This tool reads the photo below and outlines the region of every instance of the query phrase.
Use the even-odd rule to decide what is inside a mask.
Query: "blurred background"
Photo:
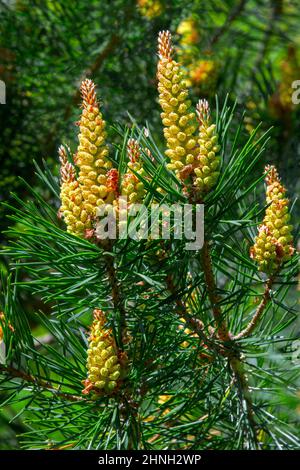
[[[38,185],[33,162],[41,163],[44,159],[54,173],[58,174],[57,148],[64,141],[75,151],[77,127],[73,124],[79,119],[79,84],[84,77],[91,77],[96,83],[105,118],[109,125],[116,123],[130,125],[129,113],[141,125],[148,123],[159,145],[164,145],[156,87],[157,35],[160,30],[168,29],[172,32],[178,60],[184,67],[194,102],[200,97],[207,98],[214,109],[216,93],[222,103],[228,93],[230,103],[237,102],[235,127],[241,124],[242,139],[246,140],[254,128],[261,123],[261,133],[273,126],[268,149],[256,172],[261,172],[266,162],[277,165],[292,201],[299,190],[300,142],[300,104],[292,102],[293,82],[300,79],[300,5],[299,0],[152,0],[49,0],[35,1],[24,0],[0,1],[0,79],[6,84],[6,104],[0,104],[0,200],[10,202],[10,193],[15,192],[22,198],[28,197],[20,176],[49,200],[47,189]],[[24,424],[18,419],[6,426],[15,410],[7,409],[0,419],[2,428],[0,448],[12,448],[16,445],[15,436]],[[2,232],[8,226],[9,208],[0,205],[0,227]],[[38,299],[23,298],[33,310]],[[117,143],[118,136],[108,127],[112,140]],[[8,270],[4,259],[0,266],[2,273]],[[297,209],[293,214],[297,224]]]

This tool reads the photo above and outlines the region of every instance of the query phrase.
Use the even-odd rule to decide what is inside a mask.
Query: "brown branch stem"
[[[119,346],[122,351],[124,350],[124,342],[126,342],[126,334],[127,328],[126,317],[126,313],[123,302],[118,281],[117,276],[112,257],[108,256],[105,259],[109,282],[111,287],[112,299],[113,305],[115,310],[119,311],[120,317],[119,340]]]
[[[114,257],[107,253],[103,257],[108,277],[109,284],[111,288],[111,296],[114,309],[119,312],[120,316],[120,321],[118,333],[118,346],[122,352],[124,349],[124,345],[127,340],[127,330],[126,313],[118,279],[116,270],[114,264]],[[113,245],[112,241],[104,240],[98,240],[97,243],[107,252],[111,252]]]
[[[211,258],[209,244],[207,240],[204,243],[202,250],[202,262],[204,273],[204,275],[208,293],[208,295],[211,305],[214,318],[216,325],[216,330],[219,337],[221,341],[227,342],[231,340],[231,335],[227,328],[226,322],[224,321],[222,312],[221,308],[219,304],[220,300],[217,293],[217,289],[214,277]]]
[[[253,331],[259,323],[268,304],[270,300],[270,293],[272,286],[273,285],[276,273],[270,277],[267,281],[265,287],[264,294],[263,292],[263,297],[254,315],[249,323],[246,328],[245,328],[238,334],[231,339],[235,340],[238,340],[245,337],[249,336]]]
[[[83,401],[84,399],[83,397],[74,395],[68,393],[62,392],[55,387],[52,383],[41,379],[38,379],[32,375],[28,374],[13,367],[7,366],[0,364],[0,372],[6,373],[10,376],[15,378],[19,378],[24,381],[35,385],[46,390],[53,392],[57,396],[66,400],[71,401]]]
[[[185,320],[186,324],[209,348],[213,349],[217,349],[219,353],[224,354],[224,351],[222,347],[217,347],[211,339],[207,337],[204,331],[204,325],[202,321],[193,317],[188,311],[185,303],[182,299],[178,298],[178,293],[175,285],[173,279],[173,275],[168,275],[166,281],[168,290],[175,296],[176,310],[177,315]]]
[[[251,393],[249,388],[247,374],[244,368],[244,364],[239,355],[234,355],[229,358],[229,362],[239,389],[241,393],[241,403],[245,402],[245,409],[249,423],[251,427],[253,433],[253,437],[257,445],[256,429],[257,427],[254,417],[253,402],[252,403]]]
[[[205,280],[208,292],[208,296],[211,304],[216,327],[217,334],[221,341],[232,345],[232,336],[223,317],[222,310],[219,303],[220,301],[219,297],[217,293],[217,288],[214,276],[210,251],[209,243],[205,240],[202,250],[202,262]],[[247,374],[244,369],[244,365],[239,352],[230,348],[227,352],[228,361],[242,395],[241,399],[241,403],[245,402],[247,417],[252,430],[254,438],[256,442],[256,424],[254,418],[253,405],[248,384]]]

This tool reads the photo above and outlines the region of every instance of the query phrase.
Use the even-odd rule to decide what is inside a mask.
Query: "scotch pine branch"
[[[270,294],[272,286],[274,282],[275,277],[276,273],[268,279],[266,283],[265,288],[262,299],[253,317],[247,326],[238,334],[232,337],[233,340],[238,340],[246,337],[250,335],[254,330],[259,323],[268,304],[270,300]]]
[[[176,298],[175,302],[176,304],[176,312],[180,318],[184,318],[184,319],[187,324],[201,339],[205,341],[206,344],[211,342],[206,336],[204,332],[204,325],[202,321],[198,319],[193,318],[189,313],[186,306],[184,301],[178,297],[178,294],[173,279],[173,275],[168,275],[166,281],[168,289]]]
[[[211,258],[210,250],[208,241],[204,241],[204,244],[202,250],[202,262],[204,273],[205,280],[214,318],[216,326],[216,329],[218,336],[222,341],[227,342],[231,341],[231,335],[227,328],[226,324],[223,318],[223,314],[219,304],[219,298],[217,294],[216,289],[217,289],[214,277]]]
[[[26,411],[26,422],[30,427],[22,430],[22,445],[28,448],[161,449],[176,448],[274,449],[300,447],[296,427],[283,408],[284,389],[279,393],[279,385],[289,384],[289,396],[297,392],[296,371],[287,365],[292,354],[281,354],[282,358],[274,364],[273,347],[280,353],[279,340],[285,343],[291,339],[277,334],[295,321],[294,311],[285,300],[295,269],[294,259],[288,266],[284,281],[274,294],[273,314],[266,322],[262,320],[271,306],[271,290],[279,265],[293,256],[292,239],[288,213],[288,201],[274,171],[267,171],[268,182],[266,215],[251,252],[252,262],[243,247],[252,239],[253,220],[262,220],[256,193],[262,178],[254,176],[257,163],[265,148],[267,133],[255,140],[258,127],[243,145],[243,123],[235,133],[231,125],[233,110],[227,98],[221,111],[217,99],[215,123],[209,119],[208,102],[201,100],[197,107],[198,124],[188,96],[188,88],[179,64],[173,58],[170,32],[160,33],[158,76],[166,149],[159,149],[150,135],[134,123],[133,130],[119,126],[114,127],[123,141],[106,147],[103,120],[99,121],[94,84],[86,79],[82,87],[84,107],[80,133],[80,148],[74,159],[74,170],[68,162],[68,152],[62,155],[62,183],[67,185],[76,179],[82,192],[66,194],[70,221],[80,232],[77,237],[60,229],[52,202],[44,203],[41,195],[31,190],[35,203],[15,198],[20,208],[14,211],[11,233],[15,237],[7,253],[15,262],[16,282],[0,296],[1,307],[14,327],[14,332],[5,328],[5,340],[8,346],[7,365],[0,365],[6,403],[26,400],[20,412]],[[142,243],[122,243],[97,239],[97,209],[108,196],[113,194],[109,203],[115,203],[121,195],[127,195],[130,204],[145,199],[145,207],[152,202],[206,202],[206,239],[200,254],[186,253],[182,243],[160,246],[150,238]],[[44,337],[34,338],[23,305],[19,305],[18,290],[23,285],[27,301],[27,292],[39,295],[52,311],[52,315],[39,316]],[[215,29],[216,42],[227,35],[232,22],[248,5],[245,0],[239,0],[227,12],[227,18],[222,26]],[[246,284],[253,281],[254,259],[266,274],[266,284],[248,291]],[[256,330],[256,355],[261,361],[248,365],[247,356],[253,356],[252,348],[237,341]],[[87,342],[83,331],[91,308],[95,306],[92,328]],[[40,172],[41,180],[55,193],[56,184],[50,172]],[[86,384],[83,393],[92,392],[92,398],[88,401],[78,390],[82,381]],[[111,326],[100,313],[100,307],[110,310]],[[30,369],[16,365],[26,356],[32,365]],[[217,246],[223,246],[221,259],[216,260]],[[219,274],[225,278],[224,287],[218,286]],[[44,345],[44,354],[38,354],[39,342]],[[260,297],[253,309],[253,295]],[[118,27],[116,35],[122,38],[124,33]],[[251,395],[259,389],[258,399]],[[117,52],[114,45],[107,53]],[[85,227],[87,213],[91,220]],[[107,47],[112,36],[108,32]],[[46,369],[48,373],[35,372]]]
[[[12,377],[19,378],[24,381],[30,383],[37,385],[39,387],[52,392],[57,396],[66,400],[71,401],[83,401],[84,399],[83,397],[74,395],[67,393],[62,392],[55,387],[49,382],[43,381],[45,380],[38,379],[32,375],[26,373],[12,367],[0,364],[0,372],[6,373]]]
[[[257,436],[256,438],[257,425],[254,418],[253,402],[251,397],[249,388],[247,375],[244,369],[244,365],[242,360],[238,356],[234,356],[229,358],[229,362],[234,374],[236,381],[241,393],[241,399],[242,407],[244,402],[246,406],[246,413],[251,429],[253,435],[252,436],[256,445],[257,445]]]
[[[120,396],[120,405],[119,403],[120,416],[122,424],[128,431],[128,442],[126,450],[137,450],[140,448],[141,438],[142,437],[141,428],[139,409],[139,403],[132,400],[129,393],[125,390]]]
[[[232,336],[223,318],[222,310],[219,305],[219,298],[216,292],[217,288],[213,272],[209,243],[205,241],[203,246],[202,259],[204,274],[209,297],[211,304],[216,326],[216,330],[220,340],[227,343],[232,341]],[[254,440],[256,443],[256,424],[254,418],[252,398],[251,399],[247,376],[241,359],[239,353],[235,352],[230,348],[227,354],[228,360],[238,386],[241,392],[241,404],[245,401],[247,418],[251,427]]]
[[[113,304],[115,309],[119,312],[120,316],[120,327],[119,331],[118,344],[119,347],[123,352],[124,348],[124,342],[126,342],[126,332],[127,328],[126,317],[126,312],[121,294],[120,287],[118,279],[116,270],[114,264],[114,258],[109,255],[105,255],[104,259],[107,271],[109,283],[111,288],[111,292]]]
[[[218,353],[224,356],[227,356],[226,350],[222,344],[217,344],[205,334],[204,325],[202,321],[193,317],[188,311],[186,305],[184,301],[178,297],[178,293],[175,286],[172,275],[167,275],[167,285],[168,289],[176,298],[176,312],[179,318],[183,318],[186,322],[186,326],[190,328],[209,349]],[[214,331],[210,331],[211,335],[213,335]]]

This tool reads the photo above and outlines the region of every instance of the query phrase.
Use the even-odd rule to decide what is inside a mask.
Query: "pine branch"
[[[120,316],[119,332],[118,339],[118,345],[121,350],[124,351],[124,343],[126,343],[126,336],[127,326],[126,317],[126,313],[118,279],[116,270],[114,264],[114,257],[107,254],[103,256],[108,276],[109,283],[111,288],[112,301],[114,306],[114,309],[119,312]],[[107,250],[112,250],[112,243],[108,241],[108,245],[102,241],[101,244]]]
[[[275,279],[276,273],[270,277],[266,283],[264,292],[263,297],[253,317],[245,329],[244,329],[238,334],[232,338],[233,340],[237,340],[241,339],[250,335],[259,323],[268,304],[270,300],[270,295],[271,289]]]
[[[173,294],[175,298],[176,310],[176,314],[177,312],[179,318],[184,318],[187,325],[192,331],[198,335],[198,336],[206,345],[212,349],[216,349],[216,346],[211,339],[208,338],[204,331],[204,325],[202,321],[193,317],[188,311],[187,307],[184,301],[179,297],[174,281],[172,274],[168,274],[166,278],[167,287],[171,294]],[[218,348],[218,352],[223,353],[222,347]]]
[[[209,243],[205,240],[202,253],[202,261],[206,285],[207,286],[208,294],[212,307],[213,315],[215,320],[217,333],[221,341],[231,344],[232,336],[223,318],[222,310],[219,304],[219,298],[216,291],[217,288],[213,272]],[[231,348],[227,353],[228,361],[233,372],[237,383],[241,392],[241,402],[245,401],[246,405],[246,411],[249,423],[251,427],[254,440],[256,443],[256,424],[254,418],[253,405],[248,384],[248,381],[242,360],[240,358],[240,354]]]
[[[216,330],[220,339],[225,342],[231,341],[231,335],[227,328],[225,321],[224,322],[222,311],[219,305],[219,298],[216,291],[216,285],[213,272],[212,265],[210,250],[208,241],[205,241],[203,246],[202,253],[202,262],[206,284],[214,318],[216,325]]]
[[[49,382],[43,381],[45,380],[38,379],[32,375],[26,373],[12,367],[6,366],[0,363],[0,371],[7,374],[12,377],[19,378],[25,382],[32,383],[43,389],[51,391],[57,396],[66,400],[71,401],[83,401],[84,399],[83,397],[74,395],[67,393],[62,392],[56,388]]]
[[[103,257],[107,272],[109,284],[111,289],[112,302],[116,311],[119,311],[120,319],[117,342],[121,351],[124,351],[124,348],[127,341],[127,329],[126,312],[116,270],[114,264],[114,257],[109,254],[105,254]],[[128,440],[126,450],[131,450],[135,449],[134,443],[140,443],[140,429],[139,422],[135,428],[134,421],[137,416],[138,404],[133,401],[130,396],[130,392],[125,387],[119,395],[120,403],[119,402],[120,418],[125,434],[126,432],[126,426],[128,426],[127,430]],[[113,244],[112,240],[107,241],[99,240],[98,242],[100,246],[109,252],[112,250]]]
[[[208,346],[215,346],[212,341],[208,338],[204,332],[204,325],[202,321],[198,319],[193,318],[193,317],[188,311],[186,305],[184,301],[178,297],[178,295],[174,281],[172,275],[168,275],[166,281],[168,289],[176,298],[175,302],[176,304],[176,312],[180,318],[184,318],[185,321],[188,327],[192,328],[192,331],[196,333],[200,339],[204,341]]]
[[[244,366],[243,362],[240,357],[236,356],[229,357],[229,362],[232,369],[234,373],[235,378],[241,393],[241,402],[243,407],[244,400],[246,407],[246,413],[250,426],[251,426],[252,436],[256,445],[257,445],[257,436],[256,438],[257,425],[255,421],[254,416],[253,404],[248,383],[248,379]]]
[[[143,396],[142,394],[140,403],[138,403],[133,400],[132,399],[130,390],[125,390],[120,396],[120,403],[119,405],[121,421],[125,431],[126,427],[127,429],[128,442],[125,450],[138,450],[140,447],[142,432],[141,434],[140,416],[139,409]]]

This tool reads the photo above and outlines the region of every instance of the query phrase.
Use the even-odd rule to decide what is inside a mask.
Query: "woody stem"
[[[259,323],[268,304],[270,300],[270,294],[272,286],[273,285],[276,273],[270,277],[267,281],[265,287],[264,294],[263,292],[263,297],[254,315],[249,323],[246,328],[245,328],[238,334],[231,339],[235,340],[238,340],[245,337],[249,336],[254,330]]]
[[[202,262],[204,273],[205,280],[209,298],[211,305],[216,327],[217,332],[219,337],[221,341],[227,342],[231,340],[231,335],[227,328],[226,322],[224,321],[222,312],[221,308],[219,304],[220,300],[217,293],[217,289],[214,277],[211,258],[209,245],[208,241],[204,241],[204,244],[202,250]]]
[[[10,376],[15,378],[19,378],[24,381],[35,385],[39,387],[50,391],[57,396],[66,400],[71,401],[81,401],[85,399],[82,397],[62,392],[55,387],[52,383],[35,377],[32,375],[28,374],[13,367],[7,366],[0,364],[0,372],[6,373]]]
[[[178,297],[178,293],[175,285],[173,279],[173,275],[168,275],[166,281],[168,290],[176,297],[175,304],[176,302],[176,312],[179,317],[184,319],[187,325],[206,345],[212,349],[216,349],[216,346],[212,340],[207,337],[204,331],[204,325],[202,321],[193,317],[188,311],[186,305],[184,301]],[[223,348],[220,348],[219,353],[224,353]]]
[[[205,240],[202,251],[202,263],[206,285],[214,319],[216,326],[216,330],[220,340],[226,343],[232,343],[232,336],[223,317],[223,313],[219,303],[220,301],[219,297],[217,293],[217,288],[214,276],[213,271],[209,242]],[[256,442],[256,424],[254,418],[253,405],[248,384],[247,376],[239,353],[231,349],[227,355],[229,363],[242,396],[240,402],[245,403],[247,416],[255,442]]]
[[[111,289],[112,299],[113,305],[115,310],[119,312],[120,316],[119,341],[119,346],[122,351],[124,350],[124,339],[126,331],[126,313],[121,294],[120,290],[120,286],[118,281],[117,274],[114,264],[113,257],[109,255],[105,255],[104,258],[109,282]]]

